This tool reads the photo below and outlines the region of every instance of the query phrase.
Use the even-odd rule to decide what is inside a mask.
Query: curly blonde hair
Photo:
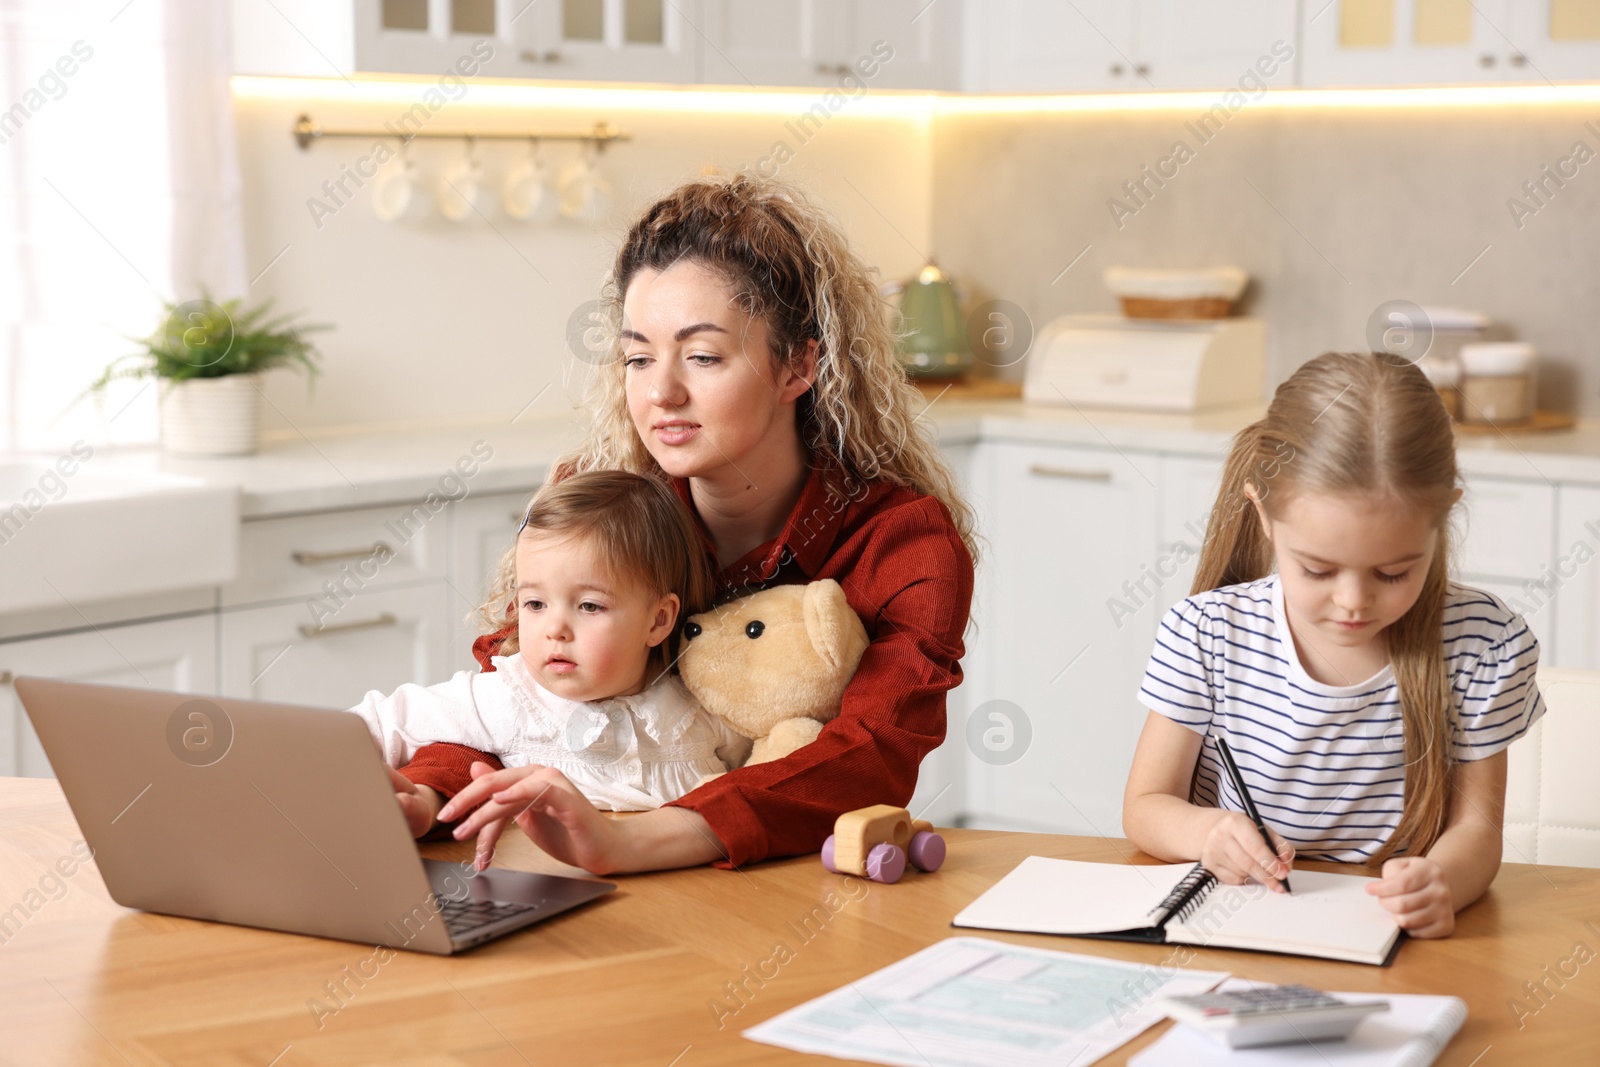
[[[887,482],[931,496],[944,506],[974,561],[979,555],[974,513],[958,493],[952,472],[939,451],[930,424],[918,418],[926,403],[898,363],[892,313],[870,268],[851,249],[838,223],[796,186],[743,171],[732,175],[711,175],[683,184],[647,208],[625,235],[603,293],[612,358],[603,362],[591,382],[588,406],[591,416],[583,443],[552,468],[552,480],[580,470],[614,469],[667,478],[635,429],[627,406],[620,334],[623,300],[633,277],[645,270],[664,271],[682,260],[712,268],[728,282],[742,311],[767,323],[775,360],[798,367],[812,339],[818,343],[816,376],[796,406],[801,440],[812,456],[830,459],[850,482]],[[491,633],[502,628],[511,587],[504,565],[481,614]],[[829,486],[846,497],[853,495],[849,486]]]

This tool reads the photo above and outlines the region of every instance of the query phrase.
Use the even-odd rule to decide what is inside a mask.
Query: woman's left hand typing
[[[1392,913],[1399,925],[1413,936],[1423,938],[1440,938],[1449,936],[1454,931],[1455,915],[1451,891],[1442,865],[1426,856],[1393,858],[1384,863],[1381,878],[1367,885],[1366,892],[1378,897],[1381,904]]]

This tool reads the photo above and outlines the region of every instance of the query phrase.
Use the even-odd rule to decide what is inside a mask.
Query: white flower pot
[[[259,374],[243,374],[161,383],[160,417],[162,446],[169,453],[184,455],[246,455],[256,451],[259,437]]]

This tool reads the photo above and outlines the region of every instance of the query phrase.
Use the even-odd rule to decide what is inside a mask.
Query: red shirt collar
[[[865,495],[865,485],[849,475],[835,462],[813,462],[796,503],[777,537],[755,548],[719,573],[718,584],[725,589],[743,584],[756,585],[772,579],[785,563],[793,561],[808,578],[814,576],[829,558],[848,506]],[[716,545],[694,507],[688,479],[674,477],[671,484],[692,513],[708,553],[715,557]]]

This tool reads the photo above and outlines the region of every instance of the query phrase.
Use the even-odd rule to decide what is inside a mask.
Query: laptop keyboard
[[[459,901],[445,899],[441,901],[441,912],[448,931],[453,938],[460,938],[480,928],[499,921],[540,910],[538,905],[508,903],[479,899]]]

